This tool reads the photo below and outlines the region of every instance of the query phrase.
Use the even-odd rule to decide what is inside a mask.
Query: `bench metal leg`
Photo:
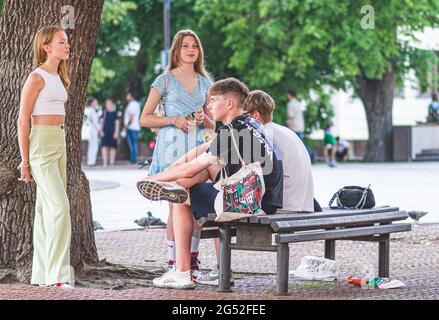
[[[335,251],[336,245],[335,240],[325,240],[325,258],[328,259],[335,260]]]
[[[284,295],[288,294],[288,283],[289,261],[289,247],[288,243],[281,243],[277,245],[277,271],[276,294],[279,295]]]
[[[390,253],[390,235],[387,235],[385,240],[379,242],[379,276],[382,277],[389,277],[389,273]]]
[[[218,291],[223,292],[231,292],[230,287],[231,265],[231,228],[229,224],[224,224],[219,227],[220,239],[220,245],[219,268],[219,286]]]

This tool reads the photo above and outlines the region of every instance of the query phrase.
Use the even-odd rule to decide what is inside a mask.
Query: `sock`
[[[195,230],[193,233],[191,240],[191,253],[195,253],[198,252],[200,239],[201,235],[201,230]]]
[[[169,260],[175,261],[176,260],[175,245],[175,241],[167,240],[167,244],[168,254]]]
[[[175,273],[177,277],[183,278],[186,277],[190,277],[191,275],[191,270],[185,271],[180,271],[176,269],[176,273]]]

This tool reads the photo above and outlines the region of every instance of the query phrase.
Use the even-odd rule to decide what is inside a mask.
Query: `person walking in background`
[[[105,105],[106,109],[103,116],[102,121],[101,119],[100,133],[102,140],[101,145],[103,164],[104,167],[108,167],[108,163],[112,166],[114,165],[116,156],[116,152],[118,145],[118,141],[120,125],[120,121],[116,110],[115,105],[112,99],[107,99]]]
[[[341,138],[338,136],[336,138],[336,147],[335,145],[336,152],[335,157],[336,161],[347,161],[348,159],[349,154],[350,144],[347,140],[343,139],[339,139]]]
[[[323,153],[325,161],[330,167],[336,167],[336,141],[331,131],[331,128],[332,124],[324,130],[323,147]]]
[[[427,122],[432,123],[439,123],[439,108],[438,95],[437,93],[433,93],[432,96],[432,101],[428,107],[428,115]]]
[[[97,154],[99,147],[99,135],[100,127],[98,110],[99,106],[96,98],[91,97],[87,99],[87,103],[85,113],[85,117],[86,125],[88,129],[88,144],[87,161],[87,165],[92,166],[96,165]]]
[[[288,105],[287,103],[288,120],[287,124],[290,129],[295,132],[300,139],[304,144],[308,152],[312,165],[314,162],[314,153],[312,149],[306,145],[304,140],[305,138],[305,122],[302,107],[300,102],[297,98],[297,96],[294,90],[290,90],[288,93]]]
[[[302,108],[300,103],[296,95],[295,91],[291,90],[288,93],[288,102],[287,106],[288,110],[288,127],[297,134],[302,141],[304,141],[305,127],[305,123]]]
[[[18,136],[21,158],[21,162],[19,166],[21,173],[19,180],[28,183],[34,179],[37,184],[34,222],[33,229],[33,253],[31,283],[33,285],[72,288],[70,258],[71,228],[70,206],[67,194],[66,151],[66,144],[64,127],[65,119],[65,104],[68,98],[68,90],[70,86],[67,64],[70,55],[68,37],[62,28],[57,26],[50,26],[39,29],[33,44],[35,70],[28,77],[24,85],[21,95],[18,122]],[[29,126],[32,119],[32,128]]]
[[[160,128],[155,146],[151,165],[148,174],[154,175],[162,172],[188,152],[205,142],[206,129],[215,130],[215,124],[207,107],[210,101],[208,91],[212,84],[210,77],[204,66],[204,55],[202,45],[197,35],[191,30],[180,30],[174,37],[169,56],[169,64],[165,72],[157,77],[153,83],[141,116],[141,126],[149,128]],[[167,265],[167,269],[173,269],[175,265],[175,250],[173,216],[174,204],[170,203],[167,227],[168,251],[169,260]],[[194,277],[201,275],[198,257],[198,249],[200,238],[200,227],[195,223],[191,245],[191,265]],[[158,116],[154,113],[160,102],[163,107],[164,115]]]
[[[141,129],[140,124],[140,120],[141,108],[140,104],[129,91],[126,96],[126,100],[129,102],[125,110],[124,117],[124,129],[128,142],[130,150],[130,164],[137,164],[138,146],[138,135]]]

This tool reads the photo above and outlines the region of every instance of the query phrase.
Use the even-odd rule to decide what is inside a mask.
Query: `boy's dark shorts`
[[[214,183],[202,183],[194,186],[189,190],[190,197],[190,201],[193,215],[197,220],[203,217],[207,217],[208,213],[215,213],[214,205],[216,197],[219,191],[214,188]]]
[[[214,202],[215,204],[215,199],[219,191],[214,188],[214,183],[202,183],[194,186],[189,190],[190,200],[193,215],[196,220],[198,220],[203,217],[207,217],[208,213],[215,213]],[[268,205],[264,205],[263,209],[266,214],[272,214],[276,213],[276,208]]]

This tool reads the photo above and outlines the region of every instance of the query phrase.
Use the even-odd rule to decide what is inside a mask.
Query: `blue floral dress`
[[[169,126],[161,127],[157,137],[157,143],[154,149],[151,165],[148,172],[149,176],[163,171],[189,151],[205,142],[205,128],[201,125],[191,129],[186,133],[174,126]],[[170,71],[167,71],[167,87],[164,99],[164,109],[166,117],[187,116],[204,106],[208,95],[208,91],[212,84],[211,80],[198,73],[198,84],[194,92],[189,93],[173,75]],[[160,74],[155,80],[151,86],[157,90],[162,97],[165,90],[164,74]]]

